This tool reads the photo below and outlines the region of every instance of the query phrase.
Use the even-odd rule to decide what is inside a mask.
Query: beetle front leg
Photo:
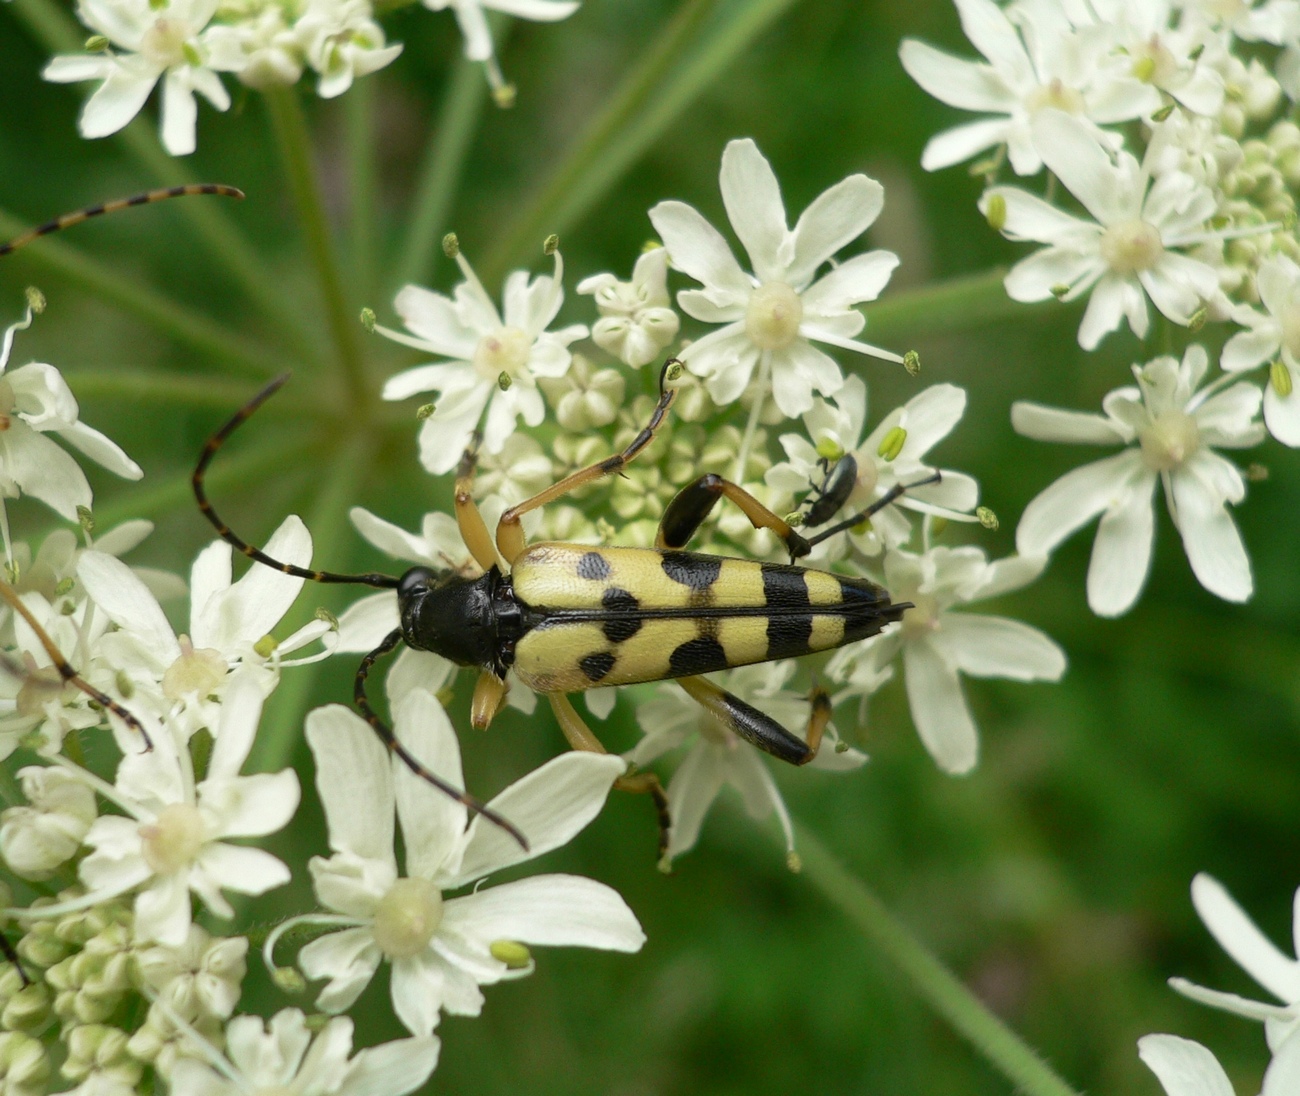
[[[740,509],[756,529],[769,529],[782,540],[793,559],[807,555],[810,550],[808,542],[784,519],[773,512],[744,488],[713,473],[707,473],[680,491],[669,503],[661,520],[655,544],[659,548],[680,549],[686,546],[721,498],[726,497]]]
[[[461,538],[477,564],[486,572],[501,562],[491,535],[472,496],[472,487],[481,435],[475,433],[461,458],[456,477],[454,491],[454,510]]]
[[[556,483],[508,510],[502,515],[496,531],[496,545],[507,563],[512,565],[526,547],[521,521],[522,515],[546,505],[596,480],[618,473],[654,440],[676,395],[676,390],[665,387],[672,367],[682,365],[677,359],[669,359],[663,366],[660,376],[660,396],[647,424],[623,451],[572,473]]]
[[[506,681],[497,677],[491,670],[483,669],[477,681],[471,704],[471,725],[477,730],[486,730],[505,704],[508,688]]]
[[[648,770],[619,777],[612,786],[619,790],[650,795],[657,811],[659,827],[659,853],[662,864],[667,853],[671,822],[667,796],[656,774]],[[564,734],[572,749],[600,753],[608,752],[576,710],[566,694],[560,693],[546,694]]]

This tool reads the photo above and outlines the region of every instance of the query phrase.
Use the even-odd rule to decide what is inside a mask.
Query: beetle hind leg
[[[647,770],[618,777],[613,786],[618,790],[650,795],[657,813],[659,829],[659,853],[661,865],[666,863],[671,821],[667,796],[656,774]],[[560,693],[547,694],[562,731],[572,749],[600,753],[608,752],[576,710],[566,694]]]
[[[707,710],[722,725],[755,747],[783,761],[799,766],[807,764],[816,756],[831,715],[830,697],[821,687],[815,687],[810,698],[812,707],[805,739],[800,739],[766,714],[705,678],[689,675],[677,680],[688,695]]]
[[[655,543],[657,548],[679,549],[685,547],[721,499],[725,497],[736,505],[756,529],[770,529],[785,545],[792,560],[808,554],[810,545],[786,520],[775,513],[742,487],[714,473],[707,473],[682,489],[668,504],[661,520]]]

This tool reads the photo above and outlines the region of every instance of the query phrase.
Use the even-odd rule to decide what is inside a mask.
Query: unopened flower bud
[[[30,805],[7,809],[0,816],[0,845],[6,862],[17,875],[32,879],[45,878],[77,852],[85,835],[98,815],[94,795],[87,786],[66,770],[42,766],[30,766],[20,771],[23,793]]]
[[[0,1034],[0,1090],[8,1096],[42,1096],[47,1090],[47,1082],[50,1072],[50,1063],[45,1050],[41,1043],[27,1034],[12,1031]]]
[[[40,982],[35,982],[20,989],[8,999],[0,1015],[0,1022],[6,1030],[37,1034],[49,1021],[52,1014],[52,999],[48,987]]]

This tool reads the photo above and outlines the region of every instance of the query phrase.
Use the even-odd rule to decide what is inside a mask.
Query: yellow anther
[[[987,506],[979,506],[975,512],[980,523],[984,528],[995,532],[999,526],[999,520],[995,512]]]
[[[816,442],[815,449],[819,457],[829,462],[836,462],[844,456],[845,451],[840,443],[835,439],[827,435],[823,435]]]
[[[327,623],[332,631],[339,631],[339,622],[337,617],[327,609],[323,607],[318,607],[314,614],[314,619]]]
[[[1194,333],[1199,332],[1204,326],[1208,317],[1208,310],[1203,306],[1192,313],[1189,319],[1188,326],[1189,330]]]
[[[805,517],[800,511],[792,511],[784,516],[784,522],[793,528],[801,527],[804,523]]]
[[[802,860],[798,853],[792,850],[787,853],[786,861],[786,865],[789,871],[796,874],[802,872]]]
[[[253,648],[255,653],[260,657],[269,660],[279,644],[271,634],[265,635],[255,643]]]
[[[510,109],[516,104],[517,90],[515,84],[504,84],[492,90],[493,98],[497,107],[501,109]]]
[[[105,35],[92,35],[85,41],[84,48],[86,52],[91,53],[101,52],[108,49],[110,45],[110,41]]]
[[[877,451],[878,456],[887,462],[892,461],[898,457],[906,443],[907,435],[906,429],[900,426],[894,426],[889,430],[881,441]]]
[[[86,534],[93,533],[95,526],[95,522],[91,510],[87,507],[81,506],[77,506],[76,510],[78,521],[81,527]]]
[[[416,413],[417,421],[423,421],[431,417],[434,413],[436,409],[436,403],[430,402],[421,405],[417,408]]]
[[[115,676],[115,682],[116,688],[120,696],[124,699],[129,699],[134,695],[135,689],[134,683],[127,673],[123,670],[118,670]]]
[[[448,232],[442,239],[441,244],[445,255],[449,258],[454,258],[458,256],[460,251],[459,243],[457,235],[453,232]]]
[[[1005,196],[1000,193],[989,194],[986,211],[986,221],[994,231],[1002,231],[1006,224],[1007,208]]]
[[[509,390],[513,384],[513,380],[508,371],[503,371],[498,375],[497,382],[499,389],[504,392]]]
[[[1293,390],[1293,380],[1290,369],[1280,360],[1276,360],[1271,364],[1269,372],[1269,383],[1277,396],[1284,399],[1290,396]]]
[[[28,286],[25,291],[25,295],[28,307],[36,314],[42,313],[46,307],[46,298],[40,289],[34,286]]]
[[[273,980],[277,987],[287,994],[294,995],[302,993],[307,987],[306,980],[298,971],[290,967],[277,967],[272,975]]]
[[[543,251],[544,255],[549,256],[553,255],[559,248],[559,238],[558,234],[550,234],[545,239],[543,243]]]
[[[359,316],[360,322],[364,330],[368,333],[373,333],[377,320],[376,315],[373,309],[369,307],[363,307],[360,312]]]
[[[1062,283],[1057,283],[1050,287],[1049,292],[1059,300],[1064,298],[1068,294],[1070,289],[1069,285]]]
[[[665,373],[665,377],[666,381],[676,381],[682,376],[683,370],[682,362],[674,361],[668,364]]]
[[[491,955],[512,970],[526,969],[532,961],[529,949],[523,944],[516,941],[506,940],[498,940],[491,943],[489,949]]]
[[[914,377],[919,375],[921,368],[921,361],[919,352],[910,349],[904,356],[903,365],[908,374]]]

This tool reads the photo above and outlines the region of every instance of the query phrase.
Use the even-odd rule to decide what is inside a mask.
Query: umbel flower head
[[[867,323],[855,305],[875,299],[886,285],[899,257],[881,249],[849,258],[818,279],[818,269],[873,224],[883,207],[883,187],[863,174],[853,174],[819,195],[789,230],[779,184],[771,167],[751,139],[730,141],[723,154],[719,185],[731,225],[749,255],[753,273],[742,270],[721,234],[692,207],[679,201],[663,201],[648,213],[664,244],[672,266],[702,283],[702,288],[679,291],[678,304],[693,318],[722,327],[690,344],[680,355],[691,371],[704,378],[713,401],[724,406],[738,399],[758,369],[765,396],[768,383],[778,408],[790,418],[810,409],[814,391],[832,396],[844,382],[838,363],[812,345],[814,341],[897,362],[900,356],[854,339]]]
[[[349,1008],[385,959],[392,964],[391,993],[395,1014],[414,1035],[431,1034],[442,1012],[478,1016],[484,1002],[479,986],[526,974],[533,968],[526,945],[575,945],[622,951],[637,951],[645,940],[637,920],[614,890],[592,880],[559,874],[537,876],[444,899],[444,894],[566,843],[595,817],[625,764],[617,756],[574,752],[562,755],[505,789],[489,805],[523,830],[531,845],[526,853],[499,827],[478,815],[467,825],[467,808],[397,766],[363,719],[338,705],[309,714],[306,734],[316,760],[318,785],[329,825],[331,858],[314,858],[310,865],[318,898],[333,915],[303,919],[342,928],[312,941],[299,952],[299,964],[310,979],[329,979],[316,1004],[331,1013]],[[424,689],[415,688],[396,702],[395,732],[401,741],[434,772],[455,786],[463,786],[458,743],[442,706]],[[394,851],[394,810],[402,828],[406,875],[400,875]],[[265,948],[269,963],[276,935]]]
[[[1264,427],[1257,421],[1262,397],[1258,387],[1241,381],[1224,390],[1201,386],[1209,360],[1201,345],[1191,345],[1180,362],[1164,356],[1132,369],[1139,386],[1115,389],[1103,400],[1104,415],[1066,411],[1021,401],[1012,406],[1012,422],[1018,432],[1038,440],[1088,444],[1126,444],[1124,451],[1070,472],[1029,502],[1017,529],[1017,548],[1024,555],[1044,555],[1095,516],[1102,515],[1087,579],[1089,606],[1101,616],[1116,616],[1130,609],[1140,593],[1150,566],[1154,534],[1154,494],[1161,483],[1194,573],[1206,589],[1230,601],[1245,601],[1254,590],[1249,558],[1227,507],[1245,498],[1245,481],[1240,469],[1213,449],[1251,447],[1263,441]]]
[[[530,427],[541,424],[545,410],[537,378],[564,376],[573,360],[568,345],[588,333],[584,325],[572,325],[553,332],[547,330],[563,303],[563,263],[558,249],[554,251],[554,275],[530,280],[526,271],[513,271],[505,281],[503,315],[498,310],[453,239],[445,246],[452,251],[465,279],[449,297],[411,284],[400,291],[393,305],[413,337],[381,326],[375,329],[395,341],[451,359],[406,370],[390,378],[382,391],[385,399],[396,401],[427,390],[440,393],[436,408],[420,430],[420,457],[425,469],[438,475],[453,469],[485,415],[482,444],[489,454],[499,453],[521,417]]]
[[[1033,240],[1049,246],[1018,262],[1005,278],[1006,291],[1014,300],[1030,302],[1057,297],[1066,302],[1091,293],[1078,335],[1079,345],[1090,351],[1124,319],[1139,338],[1145,337],[1149,327],[1148,298],[1165,317],[1186,327],[1196,310],[1221,296],[1215,268],[1180,251],[1215,237],[1205,226],[1217,209],[1211,190],[1181,171],[1170,171],[1153,181],[1132,155],[1123,151],[1112,154],[1081,120],[1057,111],[1044,111],[1033,123],[1035,141],[1048,167],[1083,206],[1092,220],[1073,216],[1016,187],[993,187],[982,196],[979,209],[1011,240]]]

